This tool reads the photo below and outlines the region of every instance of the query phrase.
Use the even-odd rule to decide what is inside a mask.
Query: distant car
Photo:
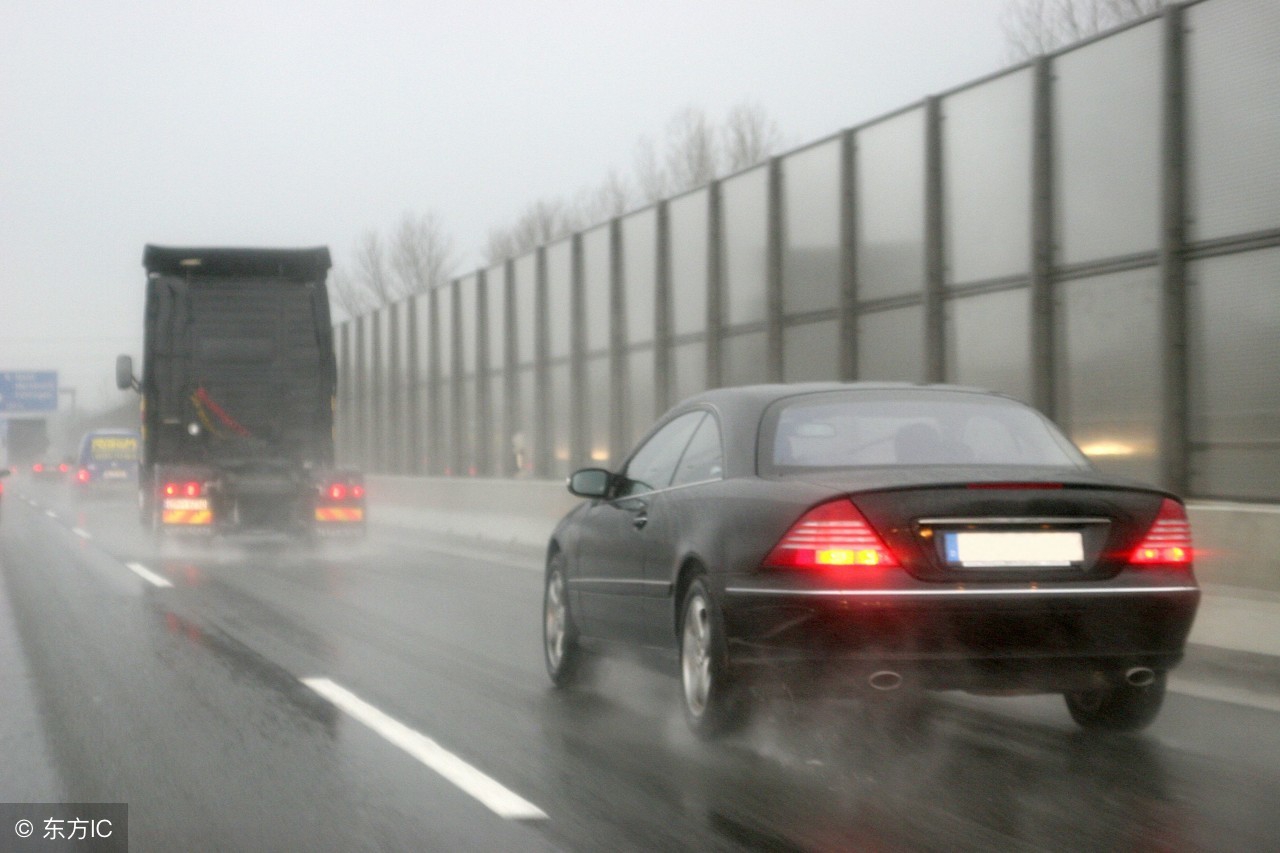
[[[122,429],[101,429],[88,432],[82,437],[76,461],[74,483],[83,495],[115,489],[132,495],[136,491],[138,482],[138,460],[140,444],[140,435],[136,430]]]
[[[66,478],[72,467],[71,461],[65,459],[61,461],[37,460],[31,464],[30,471],[32,479],[40,481],[60,481]]]
[[[1061,692],[1072,717],[1085,728],[1134,731],[1152,722],[1162,704],[1168,671],[1179,662],[1199,601],[1188,520],[1181,500],[1164,490],[1103,475],[1042,414],[1006,396],[958,387],[858,383],[755,386],[708,391],[669,410],[617,472],[588,467],[571,475],[568,489],[587,500],[561,520],[549,542],[544,598],[544,648],[547,670],[556,686],[570,686],[580,674],[583,656],[624,643],[670,650],[678,656],[685,716],[696,734],[713,736],[743,721],[755,683],[777,678],[790,685],[866,693],[905,687],[994,693]]]

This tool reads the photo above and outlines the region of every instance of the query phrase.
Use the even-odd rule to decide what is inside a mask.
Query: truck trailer
[[[331,263],[328,249],[186,248],[148,245],[145,249],[146,295],[142,372],[137,378],[130,355],[119,356],[116,366],[118,387],[136,389],[141,395],[141,450],[138,473],[140,518],[155,530],[219,533],[265,530],[303,536],[318,532],[363,534],[367,518],[363,475],[336,466],[333,430],[336,393],[336,366],[326,282]]]

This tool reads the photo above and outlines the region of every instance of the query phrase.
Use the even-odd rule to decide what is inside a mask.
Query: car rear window
[[[891,390],[823,393],[786,398],[770,407],[763,418],[760,448],[760,469],[767,474],[802,469],[911,465],[1015,465],[1089,467],[1087,460],[1047,419],[1031,408],[1002,397],[977,393]]]

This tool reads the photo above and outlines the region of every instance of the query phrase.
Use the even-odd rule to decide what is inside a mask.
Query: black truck
[[[139,504],[142,521],[157,530],[221,533],[264,530],[307,536],[313,532],[364,533],[366,517],[365,490],[360,472],[336,468],[333,436],[336,370],[326,279],[331,264],[328,249],[181,248],[147,245],[143,262],[147,274],[143,365],[140,379],[135,377],[131,357],[122,354],[116,362],[117,385],[141,392],[142,445],[139,463]]]

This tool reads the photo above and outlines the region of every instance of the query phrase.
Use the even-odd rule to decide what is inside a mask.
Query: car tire
[[[543,639],[544,661],[552,683],[558,688],[569,688],[581,680],[584,653],[579,643],[578,630],[573,618],[567,593],[566,562],[562,554],[558,552],[549,560],[545,576],[543,618]]]
[[[1167,678],[1165,672],[1158,672],[1150,684],[1142,686],[1135,686],[1119,680],[1106,687],[1082,691],[1068,692],[1064,697],[1070,714],[1077,724],[1088,730],[1129,732],[1141,730],[1153,722],[1159,713],[1165,695]]]
[[[729,663],[722,615],[716,599],[711,595],[705,578],[696,578],[690,585],[682,602],[679,632],[679,649],[682,705],[686,719],[692,731],[701,738],[710,739],[739,728],[746,720],[747,705],[744,692],[735,686]]]

